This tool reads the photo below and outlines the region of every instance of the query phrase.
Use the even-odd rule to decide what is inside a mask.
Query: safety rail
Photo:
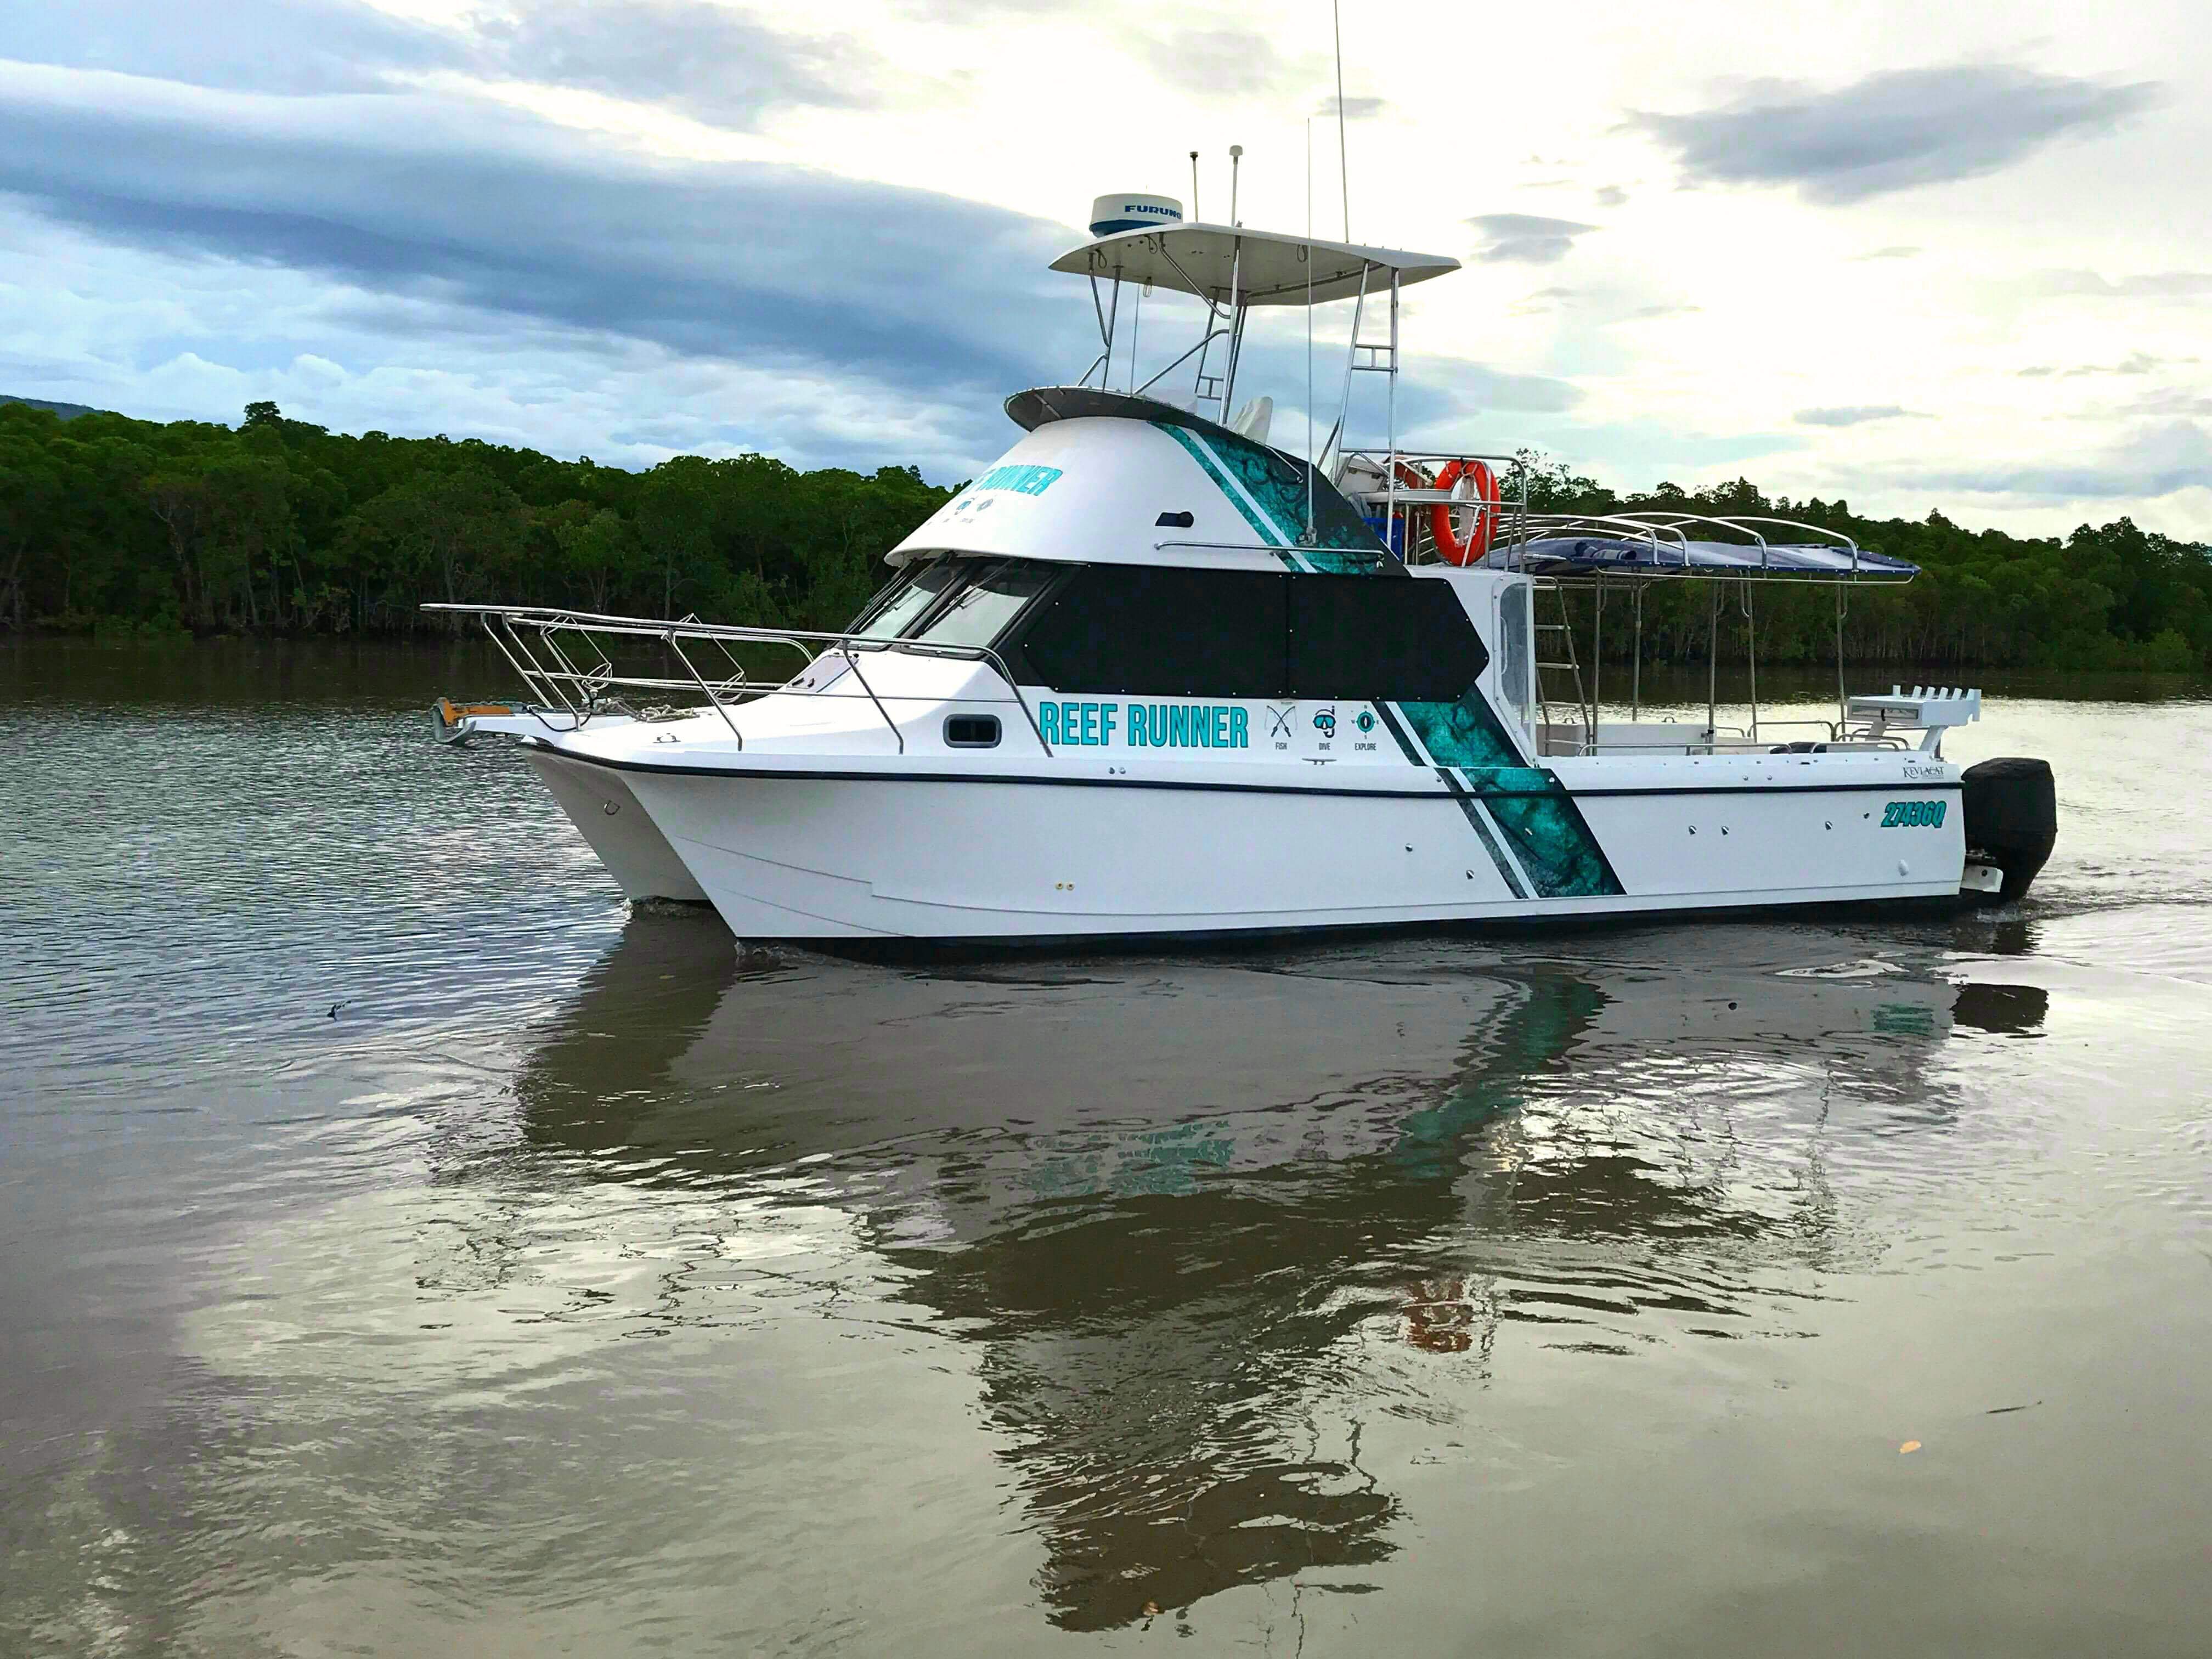
[[[1656,576],[1693,576],[1724,580],[1768,578],[1811,583],[1910,580],[1892,570],[1862,563],[1863,550],[1850,535],[1816,524],[1766,514],[1707,514],[1678,509],[1641,508],[1596,513],[1548,513],[1534,510],[1528,499],[1528,473],[1521,458],[1391,447],[1346,447],[1341,453],[1335,479],[1342,491],[1383,528],[1381,538],[1406,562],[1419,562],[1427,548],[1413,515],[1437,507],[1486,511],[1492,516],[1484,562],[1494,569],[1521,570],[1544,554],[1544,543],[1583,538],[1641,542],[1650,549],[1650,559],[1619,570],[1601,567],[1570,573],[1575,578],[1640,580]],[[1849,559],[1844,569],[1808,568],[1774,562],[1770,550],[1792,539],[1820,542]],[[1756,566],[1700,562],[1692,550],[1693,532],[1757,549]],[[1495,501],[1477,494],[1462,475],[1449,489],[1433,487],[1446,466],[1488,465],[1500,490]],[[1394,538],[1395,526],[1403,518],[1402,540]]]
[[[1761,728],[1802,728],[1818,735],[1798,741],[1822,750],[1909,750],[1914,746],[1899,738],[1868,725],[1814,718],[1760,720]],[[1545,722],[1542,751],[1547,755],[1583,757],[1644,753],[1656,748],[1671,750],[1678,744],[1607,737],[1602,724],[1595,737],[1587,725]],[[1770,744],[1765,731],[1742,726],[1712,726],[1693,727],[1698,735],[1679,744],[1683,752],[1694,755],[1757,754],[1789,750],[1790,744]],[[1623,723],[1634,730],[1644,725],[1639,716]],[[1656,732],[1666,728],[1655,723],[1645,729]],[[1576,738],[1560,735],[1563,732],[1581,732]]]
[[[1441,507],[1491,511],[1494,516],[1488,544],[1496,546],[1524,534],[1529,514],[1525,470],[1516,458],[1461,451],[1413,450],[1392,447],[1346,447],[1339,452],[1335,472],[1340,489],[1365,512],[1383,520],[1385,545],[1389,545],[1391,523],[1403,514],[1407,522],[1402,544],[1392,550],[1407,562],[1419,562],[1420,538],[1412,520],[1414,511]],[[1463,476],[1449,489],[1436,489],[1430,483],[1447,465],[1480,462],[1501,485],[1518,480],[1519,493],[1492,501],[1472,492],[1470,476]]]
[[[1863,551],[1850,536],[1817,525],[1766,515],[1709,514],[1668,510],[1640,509],[1613,514],[1528,514],[1525,536],[1505,549],[1508,568],[1542,552],[1542,542],[1582,538],[1641,540],[1654,545],[1652,563],[1616,571],[1600,568],[1571,573],[1578,578],[1642,580],[1655,576],[1699,576],[1724,580],[1763,578],[1814,583],[1869,580],[1895,582],[1910,579],[1894,572],[1862,564]],[[1783,538],[1767,535],[1760,526],[1789,532],[1829,544],[1850,560],[1847,569],[1808,569],[1773,565],[1770,550]],[[1688,532],[1698,526],[1729,532],[1759,550],[1757,568],[1695,562]],[[1674,550],[1672,568],[1659,550],[1663,545]]]
[[[1562,540],[1578,536],[1640,542],[1650,547],[1652,570],[1663,569],[1670,548],[1679,568],[1690,568],[1689,540],[1679,526],[1654,522],[1632,514],[1530,514],[1522,520],[1522,533],[1507,541],[1500,549],[1506,568],[1525,568],[1530,551],[1544,540]]]
[[[1633,509],[1607,513],[1545,513],[1534,510],[1528,499],[1528,473],[1516,458],[1453,452],[1353,447],[1343,451],[1338,481],[1346,495],[1373,515],[1387,520],[1431,507],[1488,509],[1494,516],[1487,542],[1494,568],[1517,568],[1544,541],[1583,536],[1644,542],[1652,548],[1651,565],[1618,574],[1639,576],[1674,572],[1731,577],[1762,574],[1838,578],[1887,574],[1861,569],[1861,550],[1850,537],[1820,526],[1770,515],[1704,514],[1671,509]],[[1851,560],[1849,572],[1783,571],[1771,566],[1767,552],[1774,541],[1760,526],[1834,545]],[[1692,556],[1690,531],[1701,527],[1718,531],[1759,550],[1758,570],[1730,566],[1699,566]],[[1478,462],[1491,467],[1501,489],[1495,501],[1476,495],[1463,475],[1448,489],[1432,485],[1444,467]],[[1416,536],[1407,535],[1403,554],[1411,560],[1419,551]]]
[[[1044,755],[1054,753],[1006,661],[990,647],[702,623],[690,617],[675,621],[588,612],[562,608],[437,603],[422,606],[428,611],[477,617],[494,644],[534,694],[570,717],[578,730],[597,714],[641,712],[613,692],[697,691],[721,719],[741,750],[744,743],[730,708],[774,695],[820,695],[811,688],[794,690],[790,682],[756,683],[732,647],[741,646],[785,647],[796,652],[807,667],[830,655],[842,658],[904,754],[905,737],[860,665],[862,654],[890,653],[981,663],[996,672],[1012,696],[975,700],[1019,706]],[[678,679],[619,672],[596,635],[652,640],[671,651],[690,678]],[[732,672],[711,679],[684,648],[686,642],[714,646]],[[598,660],[582,668],[570,646],[580,639]],[[914,701],[893,693],[890,702]]]

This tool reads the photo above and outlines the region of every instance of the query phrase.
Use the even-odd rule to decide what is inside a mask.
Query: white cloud
[[[1598,229],[1596,226],[1584,222],[1521,213],[1492,213],[1473,216],[1467,221],[1481,239],[1476,257],[1489,263],[1551,264],[1561,260],[1571,251],[1577,238]]]
[[[1799,424],[1820,427],[1841,428],[1905,418],[1928,418],[1923,415],[1895,404],[1832,406],[1799,410],[1793,417]]]
[[[1208,216],[1226,211],[1228,144],[1245,146],[1239,216],[1254,226],[1340,225],[1328,28],[1228,1],[847,0],[620,0],[619,14],[566,0],[252,0],[198,13],[132,0],[17,9],[0,75],[0,392],[228,420],[246,389],[331,426],[467,433],[611,460],[754,446],[803,463],[917,462],[938,477],[971,472],[1011,436],[997,403],[1025,380],[1072,378],[1094,349],[1084,287],[1043,273],[1100,189],[1189,190],[1188,150],[1202,151]],[[2021,23],[1992,4],[1929,9],[1878,0],[1842,33],[1737,0],[1695,0],[1656,31],[1628,0],[1478,17],[1443,0],[1406,0],[1385,37],[1346,23],[1347,114],[1365,116],[1388,75],[1388,118],[1351,127],[1351,226],[1358,238],[1456,254],[1468,270],[1407,296],[1401,408],[1426,439],[1498,448],[1534,441],[1625,487],[1749,471],[1762,485],[1899,513],[1976,503],[2015,528],[2070,529],[2075,507],[1989,482],[2104,478],[2097,501],[2180,532],[2212,531],[2212,492],[2164,488],[2191,464],[2174,426],[2200,418],[2212,240],[2194,180],[2212,135],[2212,47],[2184,0]],[[1440,58],[1576,64],[1571,94],[1542,77],[1482,76],[1477,100],[1449,78],[1396,75],[1405,40]],[[1303,342],[1256,333],[1246,387],[1304,402]],[[1109,88],[1106,119],[1070,116],[1074,84]],[[1170,312],[1146,306],[1147,362],[1166,361]],[[1654,146],[1705,189],[1660,188]],[[1342,314],[1322,313],[1323,362],[1341,365]],[[1713,88],[1716,62],[1747,78]]]
[[[1883,71],[1826,91],[1784,82],[1758,82],[1721,105],[1680,115],[1637,111],[1632,124],[1674,152],[1686,179],[1700,184],[1794,185],[1814,202],[1855,203],[1888,192],[1972,178],[2001,170],[2067,134],[2104,132],[2153,106],[2160,89],[2151,81],[2111,84],[1999,62]]]
[[[1957,468],[1931,468],[1916,476],[1912,481],[1924,487],[1980,495],[2008,495],[2054,502],[2096,503],[2127,499],[2153,501],[2184,491],[2212,489],[2212,441],[2195,421],[2178,420],[2143,428],[2098,453]]]
[[[2096,271],[2082,270],[2053,270],[2042,272],[2027,281],[2027,290],[2037,295],[2127,299],[2190,299],[2212,295],[2212,270],[2174,270],[2135,273],[2112,279]]]

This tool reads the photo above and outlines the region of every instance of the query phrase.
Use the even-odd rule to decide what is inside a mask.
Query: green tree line
[[[882,554],[949,497],[910,468],[801,472],[767,457],[678,458],[641,472],[468,440],[337,434],[252,404],[238,428],[191,422],[155,423],[100,412],[66,420],[23,404],[0,405],[0,628],[178,634],[398,635],[450,630],[453,621],[422,613],[423,602],[511,601],[806,627],[841,627],[884,579]]]
[[[450,628],[418,608],[426,601],[498,600],[823,629],[842,626],[884,579],[883,552],[950,496],[909,468],[799,471],[767,457],[678,458],[639,472],[469,440],[336,434],[256,403],[237,428],[0,405],[0,628],[84,632],[405,635]],[[1901,664],[2198,670],[2212,665],[2212,551],[2118,521],[2048,539],[1965,530],[1937,513],[1922,520],[1862,519],[1840,501],[1769,499],[1747,482],[1626,496],[1533,453],[1522,461],[1531,505],[1539,511],[1760,514],[1807,520],[1923,568],[1909,586],[1851,590],[1844,622],[1848,656]],[[1778,582],[1753,585],[1749,618],[1733,592],[1715,625],[1707,585],[1659,583],[1643,599],[1644,648],[1650,661],[1739,660],[1753,639],[1762,662],[1826,661],[1836,648],[1833,592]],[[1605,631],[1606,655],[1625,653],[1631,635],[1619,596]]]

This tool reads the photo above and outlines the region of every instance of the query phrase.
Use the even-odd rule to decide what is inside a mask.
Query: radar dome
[[[1091,216],[1090,231],[1096,239],[1127,231],[1154,228],[1182,222],[1183,216],[1181,202],[1174,198],[1148,194],[1126,193],[1103,195],[1095,199]]]

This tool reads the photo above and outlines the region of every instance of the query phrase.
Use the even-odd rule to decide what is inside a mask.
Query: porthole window
[[[947,717],[945,726],[945,740],[950,748],[980,749],[997,746],[1000,742],[1001,726],[999,718],[994,715],[957,714]]]

